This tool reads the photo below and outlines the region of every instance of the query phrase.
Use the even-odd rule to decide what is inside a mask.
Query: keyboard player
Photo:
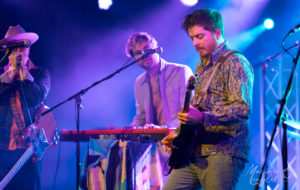
[[[177,128],[179,124],[177,114],[183,106],[188,79],[193,74],[191,70],[188,66],[175,63],[170,63],[161,58],[160,55],[161,51],[155,38],[146,32],[138,32],[130,35],[126,45],[126,55],[138,60],[142,56],[147,56],[145,59],[138,61],[138,65],[146,71],[139,76],[138,76],[134,85],[134,89],[136,104],[136,114],[131,125],[134,126],[144,126],[147,128],[159,125],[164,125],[168,127]]]
[[[126,45],[126,55],[137,60],[143,56],[147,58],[138,61],[138,65],[145,71],[135,79],[134,90],[136,106],[136,114],[130,126],[144,126],[144,128],[156,128],[160,127],[177,128],[179,124],[177,116],[183,106],[189,77],[194,74],[188,66],[176,63],[170,63],[160,57],[162,50],[153,36],[145,32],[137,32],[130,35]],[[149,182],[149,186],[145,186],[145,184],[136,184],[137,189],[147,188],[154,189],[161,189],[163,184],[163,171],[169,156],[166,152],[163,151],[161,143],[157,142],[158,143],[152,143],[153,147],[151,151],[151,162],[148,174],[147,173],[145,179],[140,179]]]
[[[175,63],[170,63],[160,57],[162,50],[153,36],[145,32],[137,32],[130,35],[126,45],[126,55],[136,60],[144,56],[145,59],[138,61],[138,65],[145,71],[135,79],[134,90],[136,106],[136,114],[129,128],[135,129],[139,126],[144,129],[155,128],[177,128],[179,124],[177,116],[183,106],[189,77],[193,74],[191,70],[188,66]],[[106,189],[122,189],[123,186],[127,189],[133,189],[134,184],[137,189],[161,189],[163,185],[164,169],[169,156],[163,149],[160,141],[142,142],[138,143],[135,141],[114,141],[116,142],[101,140],[96,141],[100,147],[105,147],[109,144],[110,149],[106,159],[102,159],[100,167],[102,171],[106,170],[102,175],[105,181]],[[90,187],[99,184],[103,186],[103,182],[96,182],[88,176],[88,181],[89,189],[98,189],[101,187]],[[136,171],[131,170],[134,166]],[[106,154],[106,150],[101,153]],[[93,173],[99,173],[99,170]],[[167,167],[165,171],[169,171]],[[93,177],[93,174],[88,175]]]

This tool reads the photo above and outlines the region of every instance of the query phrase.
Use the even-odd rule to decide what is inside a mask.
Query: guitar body
[[[189,165],[193,160],[196,147],[198,145],[199,139],[201,139],[200,135],[201,133],[201,126],[189,125],[181,125],[180,132],[177,137],[173,140],[173,146],[176,147],[172,149],[172,152],[170,157],[169,164],[172,168],[176,169]]]
[[[57,144],[59,139],[59,135],[55,119],[53,114],[50,112],[43,116],[41,116],[41,114],[49,109],[46,105],[41,105],[43,106],[40,106],[35,115],[36,115],[34,125],[35,130],[36,134],[39,134],[43,132],[41,131],[44,131],[45,139],[48,143],[50,148],[53,148]]]

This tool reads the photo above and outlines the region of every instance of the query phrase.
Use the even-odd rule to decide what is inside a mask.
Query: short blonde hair
[[[134,55],[133,51],[132,50],[135,44],[141,42],[141,41],[145,41],[149,43],[149,45],[153,46],[153,48],[157,48],[158,46],[157,42],[154,37],[149,34],[145,32],[136,32],[132,34],[131,34],[126,44],[126,55],[129,57],[133,57]]]

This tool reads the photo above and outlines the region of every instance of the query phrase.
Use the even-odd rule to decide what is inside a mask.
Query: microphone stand
[[[282,118],[283,111],[291,91],[292,84],[294,73],[296,68],[300,53],[300,46],[297,53],[296,58],[293,58],[293,66],[292,70],[287,87],[285,91],[284,96],[279,102],[280,103],[280,107],[275,120],[275,125],[269,144],[266,151],[264,164],[263,165],[260,171],[260,175],[259,176],[258,181],[255,187],[255,190],[259,190],[259,186],[265,166],[266,166],[266,162],[276,131],[277,127],[279,124]],[[284,128],[283,142],[282,153],[284,178],[284,189],[287,190],[288,188],[288,170],[287,151],[287,146],[286,129],[286,125],[282,127]]]
[[[153,53],[148,53],[126,65],[118,69],[114,72],[110,74],[102,79],[93,83],[93,84],[88,87],[83,89],[71,96],[65,100],[42,113],[41,116],[43,116],[60,106],[65,103],[72,100],[73,99],[75,99],[77,112],[76,119],[77,138],[76,139],[76,189],[80,189],[80,182],[79,184],[80,176],[80,153],[79,134],[80,129],[79,122],[80,110],[82,107],[82,95],[84,95],[88,90],[101,83],[111,78],[118,73],[119,73],[127,68],[131,66],[137,62],[144,59]]]
[[[286,52],[284,51],[282,51],[278,53],[273,56],[272,56],[268,58],[264,61],[260,63],[254,65],[253,67],[255,67],[255,68],[262,65],[265,67],[267,66],[267,63],[272,61],[280,56],[284,53]],[[295,44],[286,49],[287,51],[298,47],[300,46],[300,42],[296,41]]]

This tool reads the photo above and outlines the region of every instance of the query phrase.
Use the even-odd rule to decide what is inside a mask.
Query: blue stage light
[[[106,10],[108,10],[112,4],[113,3],[112,0],[98,0],[98,3],[99,9]]]
[[[182,3],[183,4],[186,6],[190,6],[188,7],[195,6],[198,2],[198,0],[180,0]]]
[[[274,27],[274,21],[272,19],[268,18],[264,20],[264,26],[265,28],[270,30],[271,29]]]

